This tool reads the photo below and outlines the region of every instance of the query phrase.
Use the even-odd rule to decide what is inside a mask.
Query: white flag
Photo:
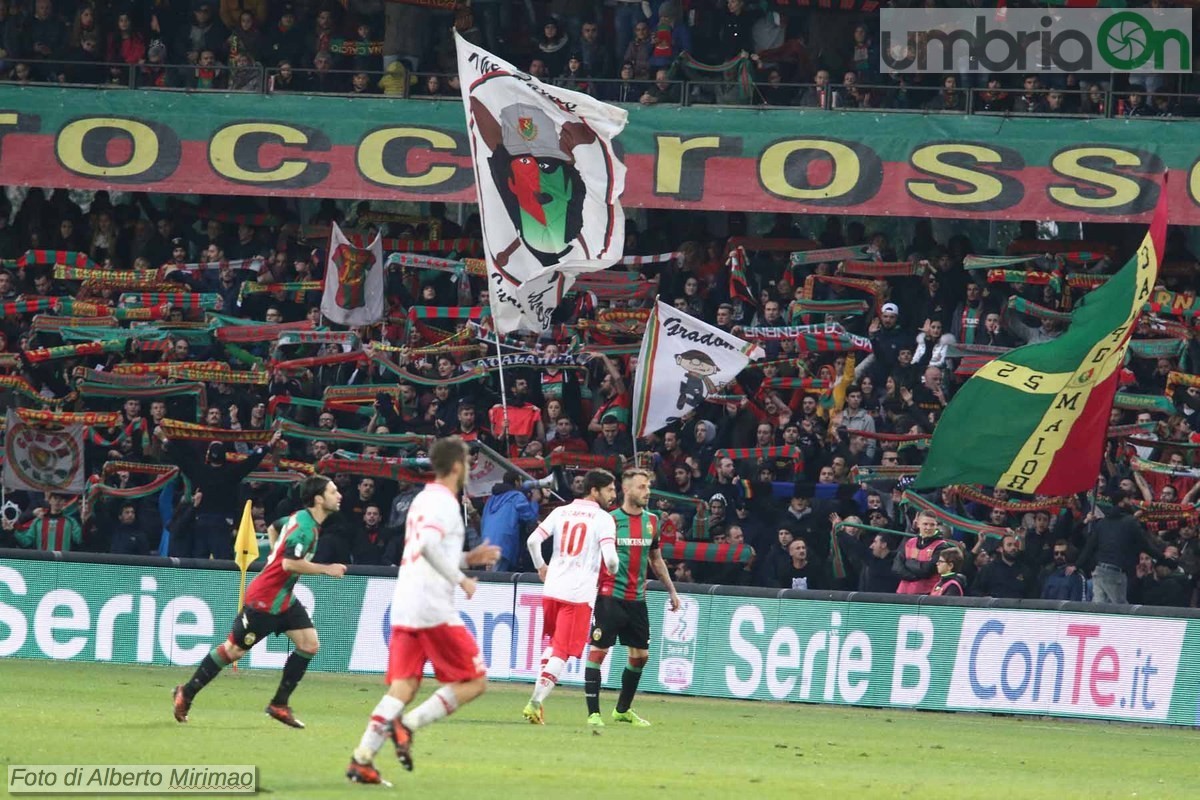
[[[522,329],[540,332],[549,327],[551,315],[579,274],[602,270],[616,263],[623,255],[625,217],[618,200],[624,188],[625,169],[613,150],[612,141],[627,124],[627,111],[600,102],[590,96],[548,85],[456,35],[458,66],[476,176],[493,322],[500,334]]]
[[[699,407],[708,396],[716,393],[739,374],[752,359],[760,358],[765,354],[760,347],[746,342],[658,300],[649,317],[639,355],[633,404],[635,438],[657,431]]]
[[[19,420],[16,413],[10,413],[7,417],[4,448],[3,486],[8,489],[46,493],[82,494],[86,487],[86,476],[84,466],[84,425],[52,426],[33,426]]]
[[[383,249],[381,235],[377,236],[367,249],[357,248],[345,237],[335,222],[332,227],[321,306],[322,316],[334,323],[355,328],[383,321],[386,311]]]

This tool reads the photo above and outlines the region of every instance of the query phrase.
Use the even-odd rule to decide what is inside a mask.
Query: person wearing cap
[[[195,64],[199,62],[201,53],[207,50],[216,54],[224,52],[229,33],[216,17],[213,3],[209,0],[200,0],[193,6],[190,23],[180,28],[180,37],[171,49],[178,55],[184,55],[188,64]]]
[[[302,29],[298,26],[295,6],[288,1],[281,6],[279,20],[267,35],[267,48],[263,60],[273,66],[281,67],[285,61],[291,67],[299,64],[305,53],[304,35]]]
[[[1192,581],[1179,564],[1180,552],[1176,545],[1168,545],[1163,548],[1163,557],[1152,560],[1152,566],[1147,574],[1140,577],[1130,591],[1130,602],[1147,605],[1184,608],[1190,606],[1193,589]]]
[[[1093,603],[1124,604],[1128,602],[1128,585],[1137,565],[1140,551],[1146,551],[1156,558],[1163,558],[1163,551],[1152,539],[1134,514],[1130,494],[1118,488],[1109,494],[1113,508],[1106,511],[1101,519],[1094,509],[1083,520],[1091,527],[1090,534],[1079,557],[1079,564],[1084,568],[1092,566]]]
[[[227,463],[228,446],[218,441],[211,442],[207,447],[202,461],[197,460],[192,448],[178,445],[172,446],[163,428],[159,427],[155,431],[162,443],[165,457],[179,467],[182,472],[202,494],[202,500],[196,511],[192,557],[201,558],[233,559],[234,520],[240,514],[239,501],[241,497],[239,485],[256,469],[271,450],[282,438],[281,431],[276,430],[267,444],[256,446],[245,460],[235,463]]]

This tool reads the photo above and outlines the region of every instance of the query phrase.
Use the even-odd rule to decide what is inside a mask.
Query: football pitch
[[[292,701],[307,730],[287,729],[262,713],[277,684],[278,672],[227,670],[198,697],[186,726],[173,721],[169,691],[188,677],[191,669],[78,664],[0,659],[0,757],[7,764],[135,764],[256,765],[260,792],[280,799],[366,796],[493,799],[498,798],[868,798],[1181,798],[1198,796],[1190,763],[1197,749],[1195,730],[965,714],[907,712],[641,695],[634,708],[655,725],[636,730],[610,723],[598,734],[587,728],[581,687],[559,687],[547,702],[547,726],[530,726],[519,717],[530,687],[495,683],[487,694],[449,719],[416,733],[414,773],[403,773],[387,745],[375,763],[394,787],[348,785],[342,773],[383,686],[377,676],[308,674]],[[607,690],[601,699],[607,721],[617,692]]]

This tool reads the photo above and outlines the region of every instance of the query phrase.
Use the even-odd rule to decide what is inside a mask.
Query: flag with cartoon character
[[[346,238],[335,222],[332,227],[321,306],[322,315],[331,322],[353,328],[382,321],[386,311],[383,248],[380,234],[367,248],[359,248]]]
[[[521,329],[541,332],[549,327],[554,311],[579,274],[602,270],[621,260],[624,243],[624,215],[618,200],[624,188],[625,168],[614,151],[613,140],[626,125],[627,112],[586,95],[543,83],[455,34],[459,71],[478,192],[493,323],[501,334]]]
[[[634,435],[638,437],[657,431],[692,412],[702,404],[708,396],[718,393],[753,360],[764,356],[762,347],[744,341],[658,300],[649,317],[639,355],[633,400]]]

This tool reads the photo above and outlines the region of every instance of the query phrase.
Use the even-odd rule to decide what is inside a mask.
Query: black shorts
[[[650,628],[647,605],[644,601],[628,601],[604,595],[597,597],[594,609],[594,621],[591,637],[592,646],[609,650],[618,640],[626,647],[638,649],[649,649]]]
[[[234,622],[229,637],[230,642],[244,649],[248,650],[268,635],[285,633],[294,630],[300,630],[314,627],[308,612],[302,604],[294,600],[284,612],[277,614],[271,614],[248,607],[243,607]]]

